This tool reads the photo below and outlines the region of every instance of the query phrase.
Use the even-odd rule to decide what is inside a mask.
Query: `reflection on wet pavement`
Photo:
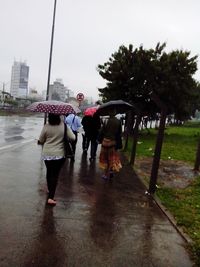
[[[52,208],[48,207],[44,207],[42,219],[40,223],[40,228],[38,229],[37,238],[33,239],[31,243],[27,247],[27,252],[22,266],[53,266],[57,267],[64,266],[68,266],[66,265],[67,251],[66,252],[63,246],[63,243],[56,228],[56,219],[54,216],[54,212]]]

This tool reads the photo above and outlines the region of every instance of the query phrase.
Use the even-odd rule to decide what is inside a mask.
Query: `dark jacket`
[[[103,130],[104,134],[104,137],[109,139],[114,140],[116,139],[116,135],[121,135],[122,130],[121,129],[121,124],[120,120],[119,120],[115,117],[110,117],[107,122],[106,125]]]
[[[97,116],[84,116],[81,123],[83,126],[84,132],[85,130],[85,135],[89,138],[94,138],[96,139],[99,133],[99,130],[101,126],[100,118]]]

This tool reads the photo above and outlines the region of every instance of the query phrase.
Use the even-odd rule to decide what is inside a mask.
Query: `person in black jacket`
[[[85,134],[83,134],[83,140],[82,147],[84,152],[87,153],[87,151],[90,145],[90,160],[94,160],[96,157],[96,153],[98,145],[98,140],[97,142],[100,126],[101,128],[101,124],[99,116],[94,114],[93,116],[84,116],[81,123],[82,123]]]

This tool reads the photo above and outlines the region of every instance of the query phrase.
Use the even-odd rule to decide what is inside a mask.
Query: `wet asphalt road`
[[[126,267],[130,266],[141,267],[191,267],[192,263],[185,248],[186,244],[163,214],[153,202],[144,195],[145,189],[128,164],[124,160],[124,166],[121,172],[113,178],[113,182],[105,182],[101,180],[101,171],[98,167],[98,160],[90,164],[89,156],[81,154],[81,137],[80,133],[77,149],[76,160],[73,165],[67,160],[62,170],[56,194],[57,204],[54,208],[45,206],[46,196],[45,166],[40,159],[41,147],[37,146],[35,140],[39,135],[43,122],[42,118],[32,118],[21,120],[17,118],[10,118],[6,121],[1,116],[0,121],[0,204],[0,267],[22,267],[26,266],[57,267],[71,266],[96,267],[101,266]]]

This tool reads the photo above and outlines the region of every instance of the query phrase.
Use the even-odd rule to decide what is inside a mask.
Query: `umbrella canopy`
[[[84,115],[87,116],[93,116],[95,112],[96,112],[99,107],[100,106],[93,106],[95,107],[90,107],[86,108],[85,112],[84,110]]]
[[[133,105],[129,104],[129,103],[122,100],[112,100],[114,101],[110,101],[101,105],[100,106],[97,111],[96,111],[98,115],[103,116],[110,115],[108,114],[112,111],[116,111],[117,114],[121,113],[125,113],[133,108]]]
[[[78,108],[72,106],[71,104],[59,101],[49,100],[50,101],[46,101],[36,102],[32,103],[31,105],[27,107],[27,110],[34,112],[47,113],[51,113],[60,115],[64,114],[63,115],[67,114],[72,113],[76,114],[78,112]]]

